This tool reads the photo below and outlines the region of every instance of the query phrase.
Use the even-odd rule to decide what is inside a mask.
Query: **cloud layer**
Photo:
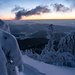
[[[18,11],[14,14],[16,15],[15,19],[18,20],[20,20],[22,16],[26,16],[27,18],[27,16],[36,15],[41,15],[41,13],[48,13],[52,11],[46,6],[38,6],[33,9],[29,10],[25,10],[25,9],[18,6],[19,7],[15,7],[12,11],[13,12]]]
[[[17,5],[15,5],[15,8],[10,11],[13,12],[20,10],[24,10],[24,8]]]
[[[66,12],[71,11],[71,9],[62,4],[60,4],[56,3],[52,5],[55,11],[58,12]]]
[[[63,13],[67,12],[71,12],[73,10],[69,7],[64,6],[66,5],[56,3],[55,4],[51,4],[52,8],[53,6],[53,12],[50,8],[49,9],[47,5],[45,6],[37,6],[33,9],[29,10],[26,10],[22,7],[16,5],[14,9],[11,10],[11,12],[15,12],[15,20],[19,20],[23,17],[21,16],[26,16],[26,17],[34,15],[40,15],[46,13],[59,12],[63,12]]]

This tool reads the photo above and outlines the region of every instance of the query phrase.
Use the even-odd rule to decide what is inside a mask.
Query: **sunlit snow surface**
[[[29,56],[23,55],[22,56],[24,64],[24,69],[23,74],[22,73],[17,75],[27,75],[29,74],[27,73],[31,73],[29,75],[60,75],[60,74],[63,75],[75,75],[75,68],[65,67],[56,66],[44,63],[33,59],[28,57]],[[31,74],[32,72],[36,72],[38,74]],[[26,64],[27,64],[27,65],[26,66]],[[31,69],[32,69],[32,70],[31,71]]]

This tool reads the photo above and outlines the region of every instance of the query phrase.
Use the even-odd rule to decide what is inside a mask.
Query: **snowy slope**
[[[64,75],[75,75],[75,68],[64,67],[56,66],[48,64],[38,61],[37,61],[33,59],[28,57],[29,56],[23,55],[22,54],[23,61],[24,63],[31,66],[36,69],[40,72],[45,74],[46,75],[61,75],[59,74]]]

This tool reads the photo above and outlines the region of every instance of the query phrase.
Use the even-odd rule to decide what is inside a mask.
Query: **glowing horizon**
[[[27,18],[24,19],[20,19],[23,20],[43,20],[54,19],[75,19],[75,17],[71,17],[69,18],[31,18],[25,19]],[[0,19],[5,20],[14,20],[14,18],[0,18]]]
[[[44,19],[40,18],[42,19],[20,19],[23,20],[53,20],[51,19],[58,20],[62,20],[69,19],[67,20],[71,19],[75,19],[75,18],[56,18]],[[15,19],[10,19],[2,18],[2,20],[13,20]]]
[[[65,16],[66,14],[63,15],[60,17],[61,14],[58,15],[56,14],[47,15],[46,13],[45,15],[39,15],[39,16],[36,15],[36,16],[22,17],[22,19],[21,20],[42,20],[42,19],[75,19],[75,16],[72,14],[72,15],[70,15],[69,16],[67,15],[67,16]],[[12,18],[12,17],[8,17],[6,18],[6,17],[0,17],[0,19],[2,19],[2,20],[14,20],[15,17]],[[46,16],[45,15],[46,15]],[[54,15],[54,16],[53,16]],[[47,16],[48,16],[48,17]],[[73,17],[72,17],[73,16]]]

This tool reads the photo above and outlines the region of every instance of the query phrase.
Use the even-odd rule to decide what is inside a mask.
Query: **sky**
[[[0,19],[7,20],[25,20],[40,19],[75,19],[75,0],[0,0]]]

